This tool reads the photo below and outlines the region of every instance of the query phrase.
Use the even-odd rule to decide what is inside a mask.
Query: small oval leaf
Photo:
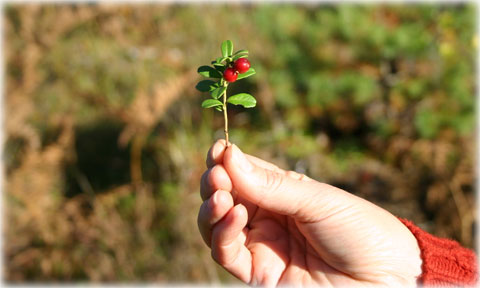
[[[222,74],[224,73],[222,72],[224,72],[226,68],[225,65],[224,65],[220,63],[214,63],[213,66],[214,64],[214,68]]]
[[[226,91],[227,87],[220,87],[215,89],[213,89],[215,90],[211,91],[211,94],[212,98],[216,99],[220,98],[225,91]]]
[[[227,57],[229,56],[228,53],[227,41],[223,41],[221,45],[221,49],[222,55],[223,57]],[[218,58],[217,61],[218,63]]]
[[[208,99],[204,101],[203,101],[201,105],[204,108],[210,108],[214,107],[221,106],[224,104],[218,100],[212,99]]]
[[[221,78],[222,76],[222,74],[214,68],[210,66],[202,66],[198,68],[197,72],[201,75],[205,77],[214,78]]]
[[[238,75],[237,81],[238,80],[245,78],[246,78],[255,74],[256,74],[256,71],[252,68],[251,68],[246,72]]]
[[[248,56],[248,54],[241,54],[233,56],[233,61],[235,61],[239,59],[240,58],[247,58]]]
[[[240,50],[236,52],[233,54],[234,56],[240,54],[248,54],[249,53],[248,50],[243,49],[241,50]]]
[[[199,82],[198,82],[195,88],[199,91],[202,92],[208,92],[213,90],[218,87],[219,87],[217,82],[210,80],[203,80]]]
[[[240,105],[246,108],[251,108],[256,106],[256,99],[251,95],[247,93],[239,93],[228,98],[227,101],[229,103],[236,105]]]
[[[220,64],[228,58],[228,56],[224,56],[226,57],[220,57],[216,58],[215,62],[219,64]]]
[[[233,42],[230,40],[225,41],[227,42],[227,50],[229,58],[231,55],[232,57],[233,51]]]
[[[228,40],[227,40],[223,42],[221,46],[222,56],[224,57],[228,57],[232,56],[233,50],[233,45],[232,41]]]

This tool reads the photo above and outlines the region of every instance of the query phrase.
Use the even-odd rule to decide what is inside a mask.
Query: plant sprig
[[[254,69],[250,67],[248,60],[238,60],[243,58],[247,58],[249,53],[248,50],[239,50],[233,54],[233,44],[231,40],[222,41],[221,50],[222,56],[217,58],[211,62],[211,66],[200,66],[197,71],[201,75],[205,77],[214,79],[216,80],[203,80],[197,83],[196,89],[202,92],[209,92],[211,99],[204,100],[202,103],[202,108],[214,108],[218,111],[223,112],[224,116],[225,130],[225,138],[227,146],[229,145],[227,103],[235,105],[240,105],[246,108],[251,108],[256,106],[256,99],[251,95],[247,93],[243,93],[227,96],[227,91],[229,84],[241,79],[244,79],[253,75],[256,73]]]

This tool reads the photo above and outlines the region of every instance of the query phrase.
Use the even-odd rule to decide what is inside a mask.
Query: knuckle
[[[213,167],[212,167],[209,175],[207,180],[208,184],[207,188],[210,190],[210,194],[214,192],[215,191],[220,190],[231,191],[233,187],[231,180],[223,165],[219,164],[218,164]]]
[[[210,170],[209,169],[207,170],[202,174],[201,179],[201,185],[204,185],[206,180],[206,176],[207,176]]]
[[[237,251],[236,247],[216,247],[214,246],[219,246],[214,244],[212,247],[211,252],[211,256],[215,262],[224,267],[231,266],[233,262],[234,262],[238,255],[238,251]]]
[[[197,223],[199,227],[199,228],[203,228],[205,225],[205,220],[208,216],[208,199],[201,204],[197,218]]]
[[[264,186],[263,186],[265,194],[268,193],[275,192],[279,191],[282,186],[283,182],[283,177],[279,174],[273,171],[266,169],[264,169],[265,176],[264,179]]]
[[[220,234],[225,231],[222,229],[215,229],[212,231],[211,238],[211,255],[212,259],[216,262],[221,265],[225,264],[225,260],[226,256],[225,249],[222,249],[220,237],[222,236]]]
[[[206,187],[211,190],[212,188],[212,183],[214,183],[215,175],[217,170],[216,167],[218,166],[214,166],[208,170],[210,171],[206,177]]]
[[[208,247],[211,247],[211,227],[209,224],[210,214],[208,200],[207,200],[202,203],[197,219],[197,224],[202,238],[205,243]]]
[[[209,198],[211,193],[210,184],[209,185],[211,170],[211,168],[210,168],[202,174],[200,186],[200,192],[202,200],[205,200]]]
[[[272,165],[271,170],[277,173],[280,173],[284,170],[282,169],[276,165],[274,164],[270,164]]]
[[[218,166],[220,165],[215,165],[209,169],[209,173],[207,176],[207,181],[206,181],[208,185],[207,187],[210,189],[214,188],[212,186],[214,183],[215,185],[215,180],[221,171],[221,167]]]
[[[213,163],[213,159],[212,155],[213,145],[208,151],[206,157],[206,164],[207,168],[211,166]]]
[[[304,174],[296,172],[297,171],[287,171],[286,174],[286,176],[295,180],[304,181],[308,181],[312,179],[310,178]]]
[[[212,246],[211,252],[211,256],[213,260],[217,263],[221,265],[223,263],[221,263],[218,251],[218,249],[216,249],[213,247]]]
[[[298,173],[295,171],[287,171],[286,174],[286,176],[295,180],[300,180],[305,176],[302,174]]]
[[[210,172],[209,179],[208,179],[210,183],[214,183],[213,179],[219,176],[220,176],[225,173],[225,170],[223,166],[224,165],[218,164],[210,168]]]

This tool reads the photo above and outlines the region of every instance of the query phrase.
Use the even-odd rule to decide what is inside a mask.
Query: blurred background
[[[232,84],[232,91],[249,92],[259,100],[255,109],[229,108],[231,140],[248,153],[339,187],[367,199],[439,236],[453,238],[466,247],[474,247],[475,206],[475,65],[478,40],[475,30],[476,8],[473,4],[345,5],[308,4],[162,4],[110,5],[86,4],[9,4],[4,7],[5,106],[4,189],[5,225],[4,260],[6,282],[150,282],[239,283],[213,261],[198,232],[195,218],[201,203],[199,192],[200,178],[205,169],[205,155],[215,139],[224,138],[222,113],[201,108],[199,104],[210,96],[195,90],[194,85],[203,78],[195,72],[197,68],[220,56],[220,45],[223,40],[232,39],[235,50],[248,48],[256,76]]]

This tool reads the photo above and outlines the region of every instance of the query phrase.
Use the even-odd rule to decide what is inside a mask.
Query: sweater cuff
[[[457,285],[475,285],[477,281],[477,261],[475,253],[471,250],[460,246],[458,242],[446,239],[436,237],[422,230],[411,222],[405,219],[398,219],[410,230],[417,240],[421,252],[422,264],[422,274],[418,282],[424,285],[444,286]]]

